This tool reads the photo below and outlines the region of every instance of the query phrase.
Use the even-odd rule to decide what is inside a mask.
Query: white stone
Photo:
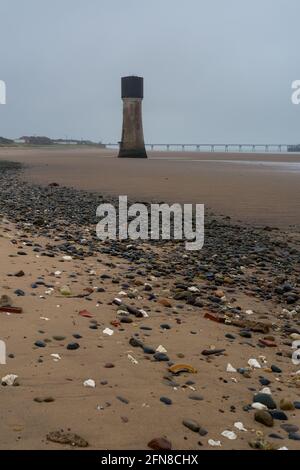
[[[114,333],[114,331],[109,328],[105,328],[103,331],[103,334],[105,334],[109,336],[112,336]]]
[[[257,368],[261,368],[261,366],[258,361],[254,358],[252,358],[248,360],[248,364],[250,367]]]
[[[92,379],[89,379],[85,380],[83,384],[85,387],[89,387],[94,388],[96,387],[96,384],[94,380]]]

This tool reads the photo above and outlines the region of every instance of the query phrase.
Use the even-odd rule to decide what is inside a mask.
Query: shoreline
[[[88,442],[90,449],[146,449],[152,439],[166,438],[173,449],[219,449],[209,444],[209,439],[222,442],[220,449],[281,448],[298,449],[298,443],[281,425],[300,426],[300,409],[285,410],[286,421],[274,419],[270,428],[254,420],[255,410],[250,408],[255,394],[264,388],[261,377],[265,379],[279,410],[282,399],[292,404],[299,401],[299,376],[294,375],[298,369],[291,361],[292,335],[300,335],[299,243],[296,237],[279,230],[255,228],[234,224],[224,217],[207,216],[205,247],[199,252],[186,252],[180,242],[100,242],[95,235],[95,207],[107,197],[98,194],[62,187],[40,186],[22,182],[22,171],[8,170],[4,177],[0,172],[0,207],[1,293],[10,296],[12,307],[23,307],[22,315],[0,313],[1,337],[7,344],[7,365],[1,365],[1,377],[16,373],[19,386],[2,387],[1,448],[20,449],[67,449],[71,446],[49,440],[53,432],[75,433]],[[174,374],[168,368],[183,363],[190,365],[192,370]],[[155,355],[160,345],[166,349],[167,361]],[[237,438],[231,441],[221,434],[226,430],[234,432]],[[260,363],[260,370],[249,366],[248,362],[252,357]],[[85,380],[95,380],[95,388],[84,387]],[[240,431],[234,425],[241,421],[246,431]],[[114,332],[112,336],[102,333],[107,327]],[[120,308],[113,302],[119,297],[123,304]],[[271,365],[277,365],[277,372],[270,370]],[[74,342],[78,349],[67,349]]]
[[[267,225],[284,229],[300,230],[300,188],[298,171],[282,171],[277,169],[283,160],[300,165],[300,156],[278,155],[264,154],[265,165],[259,164],[262,156],[257,154],[251,155],[251,164],[244,164],[250,157],[246,154],[193,154],[177,152],[163,153],[149,153],[149,158],[144,160],[129,159],[125,162],[115,157],[114,151],[72,149],[64,150],[56,149],[17,150],[0,151],[0,158],[21,162],[28,166],[24,173],[24,180],[46,186],[53,182],[66,186],[96,192],[107,195],[126,195],[133,200],[158,201],[203,204],[216,214],[230,216],[234,222],[262,226]],[[229,159],[235,162],[224,163]]]

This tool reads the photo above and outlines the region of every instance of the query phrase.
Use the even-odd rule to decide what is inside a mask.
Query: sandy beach
[[[116,195],[124,194],[134,199],[155,200],[204,204],[216,213],[232,217],[236,221],[240,220],[244,223],[276,226],[287,229],[290,225],[300,227],[300,154],[259,154],[168,152],[149,152],[149,160],[116,159],[116,151],[84,148],[80,149],[62,149],[56,147],[52,149],[0,149],[0,159],[21,162],[28,166],[24,173],[24,179],[46,185],[52,182],[81,189]]]
[[[0,175],[0,235],[1,269],[0,275],[1,337],[7,348],[7,365],[1,365],[1,431],[0,448],[5,449],[60,449],[86,445],[91,449],[202,449],[299,448],[300,402],[298,366],[291,362],[293,340],[300,338],[299,305],[299,253],[296,232],[252,227],[236,192],[231,194],[236,216],[249,222],[247,226],[209,215],[206,224],[206,241],[203,251],[187,253],[183,245],[170,242],[103,243],[96,239],[94,219],[99,195],[90,193],[105,188],[101,193],[138,195],[151,198],[150,189],[144,182],[154,182],[156,199],[171,199],[178,195],[182,201],[190,202],[198,193],[189,183],[199,181],[199,196],[209,194],[212,208],[227,215],[225,200],[212,183],[215,178],[228,179],[237,192],[235,173],[240,185],[244,175],[254,183],[260,170],[239,162],[237,170],[233,164],[217,176],[219,162],[190,162],[199,172],[187,172],[188,183],[181,189],[185,165],[178,154],[170,164],[167,156],[151,157],[148,162],[118,161],[110,153],[65,151],[63,156],[56,150],[2,150],[0,158],[24,163],[28,166],[22,171],[8,170]],[[277,225],[284,215],[287,226],[295,222],[298,172],[270,170],[263,168],[260,186],[251,194],[255,219],[263,225]],[[261,181],[274,181],[265,187],[269,194],[283,180],[290,199],[289,212],[258,197],[264,186]],[[17,376],[10,385],[5,382],[11,374]],[[268,207],[268,217],[262,218],[265,203]],[[274,165],[282,157],[270,156]],[[65,186],[48,187],[54,181]],[[219,200],[219,209],[213,205],[213,200]],[[70,186],[90,190],[80,192]],[[258,402],[261,410],[252,407]]]

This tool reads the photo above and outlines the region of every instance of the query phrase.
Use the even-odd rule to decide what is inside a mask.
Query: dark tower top
[[[130,76],[126,77],[122,77],[122,99],[125,98],[139,98],[143,99],[143,79],[142,77],[134,76]]]

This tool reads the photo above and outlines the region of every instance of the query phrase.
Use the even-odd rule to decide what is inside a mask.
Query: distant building
[[[53,143],[52,139],[49,138],[45,136],[22,136],[19,140],[25,141],[24,142],[25,144],[36,145],[52,145]]]

